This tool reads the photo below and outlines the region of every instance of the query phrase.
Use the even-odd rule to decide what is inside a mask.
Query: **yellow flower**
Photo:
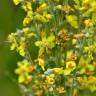
[[[68,61],[74,61],[78,58],[77,57],[75,53],[72,52],[74,51],[69,51],[67,52],[67,56],[66,56]]]
[[[10,50],[13,50],[18,47],[18,44],[16,38],[16,33],[11,33],[8,37],[8,41],[12,43]]]
[[[32,78],[32,76],[28,73],[31,73],[34,69],[34,67],[28,64],[30,63],[26,60],[25,60],[21,62],[16,63],[18,64],[18,67],[15,71],[15,73],[19,75],[18,80],[19,83],[26,83],[26,84],[30,82],[31,82]]]
[[[64,88],[64,87],[61,86],[55,89],[60,93],[65,93],[66,92]]]
[[[20,46],[17,47],[17,53],[18,51],[21,56],[25,56],[25,54],[26,44],[25,40],[20,42]]]
[[[38,58],[38,62],[44,72],[45,69],[44,66],[45,66],[45,62],[42,58]]]
[[[23,34],[28,34],[30,30],[29,31],[29,27],[25,27],[27,28],[23,28],[22,31],[25,33]]]
[[[13,50],[18,47],[18,46],[17,42],[13,42],[15,43],[12,43],[10,50]]]
[[[66,63],[66,68],[73,70],[76,68],[76,64],[75,61],[69,61],[67,62]]]
[[[20,3],[21,3],[22,0],[13,0],[14,4],[17,5]]]
[[[57,5],[56,8],[60,10],[62,10],[63,6],[62,8],[62,5]]]
[[[66,19],[71,26],[75,28],[78,28],[79,26],[77,20],[77,16],[73,15],[66,15]]]
[[[27,2],[26,4],[21,7],[27,12],[30,11],[32,11],[32,7],[31,2]]]
[[[67,13],[69,13],[71,11],[75,11],[68,5],[64,5],[62,10]]]
[[[44,18],[46,17],[39,14],[37,14],[34,16],[34,20],[38,21],[43,22],[43,23],[48,22],[46,18]]]
[[[92,21],[90,20],[92,19],[88,19],[84,21],[85,26],[88,27],[92,27],[93,25]]]
[[[39,47],[40,48],[39,51],[39,56],[42,55],[45,50],[46,50],[46,52],[50,49],[54,48],[55,46],[55,42],[54,44],[55,38],[55,37],[52,33],[47,39],[46,36],[43,36],[41,42],[40,40],[35,42],[35,45]]]
[[[36,90],[35,96],[43,96],[43,90],[38,90],[37,92]]]
[[[48,84],[52,84],[51,85],[55,83],[54,75],[52,73],[50,76],[46,76],[46,80],[44,81]]]
[[[86,35],[84,33],[80,33],[78,34],[74,34],[74,37],[77,38],[82,38]]]
[[[52,19],[52,15],[50,14],[46,14],[46,16],[45,16],[48,20]]]
[[[82,10],[87,11],[91,6],[90,7],[91,3],[90,0],[83,0],[82,3]]]
[[[33,18],[33,11],[28,11],[27,13],[27,17],[31,18],[32,20]]]
[[[25,26],[29,24],[31,22],[31,18],[27,17],[25,17],[23,21],[23,25]]]
[[[69,75],[75,68],[76,70],[76,65],[75,61],[69,61],[67,62],[66,63],[66,69],[64,70],[64,74],[67,75]]]
[[[27,14],[28,15],[24,18],[23,22],[23,25],[26,26],[31,23],[31,22],[33,19],[33,11],[30,9],[32,8],[28,9],[28,11],[26,8]]]
[[[31,36],[35,36],[35,34],[34,33],[30,31],[29,27],[26,27],[22,29],[23,33],[24,33],[24,37],[29,38],[33,37]]]
[[[38,7],[40,8],[37,8],[37,12],[41,12],[45,10],[46,10],[47,6],[46,2],[45,4],[44,2],[43,4]]]
[[[77,44],[78,42],[78,40],[76,39],[72,39],[72,44]]]

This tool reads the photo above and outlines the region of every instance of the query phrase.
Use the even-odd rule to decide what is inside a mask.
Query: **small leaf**
[[[88,68],[90,71],[94,71],[95,68],[94,65],[89,64],[88,67]]]

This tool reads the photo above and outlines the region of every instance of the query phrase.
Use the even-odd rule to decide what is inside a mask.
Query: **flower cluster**
[[[23,94],[27,94],[27,96],[40,96],[72,96],[76,96],[78,95],[80,90],[89,90],[92,92],[96,91],[96,59],[96,32],[95,34],[96,28],[96,1],[94,0],[13,0],[14,4],[18,6],[19,4],[24,11],[25,9],[26,15],[22,23],[23,24],[23,28],[22,29],[18,29],[15,33],[11,33],[8,37],[8,39],[11,43],[11,50],[15,50],[25,59],[22,61],[17,63],[18,67],[15,71],[15,72],[18,76],[18,82],[28,90]],[[37,52],[33,58],[34,52],[34,51]]]

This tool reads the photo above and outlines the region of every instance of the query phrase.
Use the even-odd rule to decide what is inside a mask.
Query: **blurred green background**
[[[7,37],[9,33],[17,31],[16,30],[16,28],[22,28],[22,23],[24,16],[24,11],[22,9],[18,8],[20,6],[16,6],[14,5],[12,0],[0,0],[0,96],[21,96],[21,91],[20,93],[19,87],[16,80],[16,75],[14,74],[14,70],[16,67],[16,62],[20,60],[21,59],[18,55],[18,54],[9,50],[9,45],[7,41]],[[83,94],[79,96],[88,96],[89,93],[89,95],[90,96],[96,96],[96,93],[94,93],[90,94],[90,92],[86,91],[88,92],[83,91],[85,92],[80,92]]]
[[[24,14],[23,10],[19,9],[17,5],[17,7],[13,4],[12,0],[0,0],[0,96],[21,96],[20,91],[18,85],[16,81],[16,77],[14,73],[14,68],[15,70],[17,60],[20,60],[20,56],[19,58],[18,54],[14,53],[9,50],[9,45],[7,41],[7,37],[9,33],[14,32],[15,32],[16,28],[21,28],[22,26],[22,21],[24,16],[22,15]]]

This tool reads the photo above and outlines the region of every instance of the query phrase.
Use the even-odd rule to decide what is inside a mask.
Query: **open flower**
[[[45,82],[50,85],[54,84],[55,82],[54,74],[50,74],[52,75],[46,76],[46,78]]]
[[[34,69],[34,67],[30,65],[30,63],[26,60],[25,60],[21,62],[16,63],[18,64],[18,67],[15,71],[15,73],[19,75],[18,80],[19,83],[25,83],[25,84],[29,83],[32,79],[32,75],[31,74]]]
[[[76,65],[75,61],[69,61],[67,62],[66,63],[66,69],[64,70],[64,74],[67,75],[68,75],[73,71],[74,71],[75,68],[76,70]]]
[[[55,37],[52,33],[48,38],[44,37],[42,37],[42,41],[36,41],[35,44],[37,46],[40,48],[39,51],[39,55],[43,55],[41,54],[46,50],[47,52],[48,49],[52,49],[55,45],[54,40],[55,42]]]
[[[84,21],[85,26],[88,27],[92,27],[93,25],[92,20],[90,19],[88,19]]]

